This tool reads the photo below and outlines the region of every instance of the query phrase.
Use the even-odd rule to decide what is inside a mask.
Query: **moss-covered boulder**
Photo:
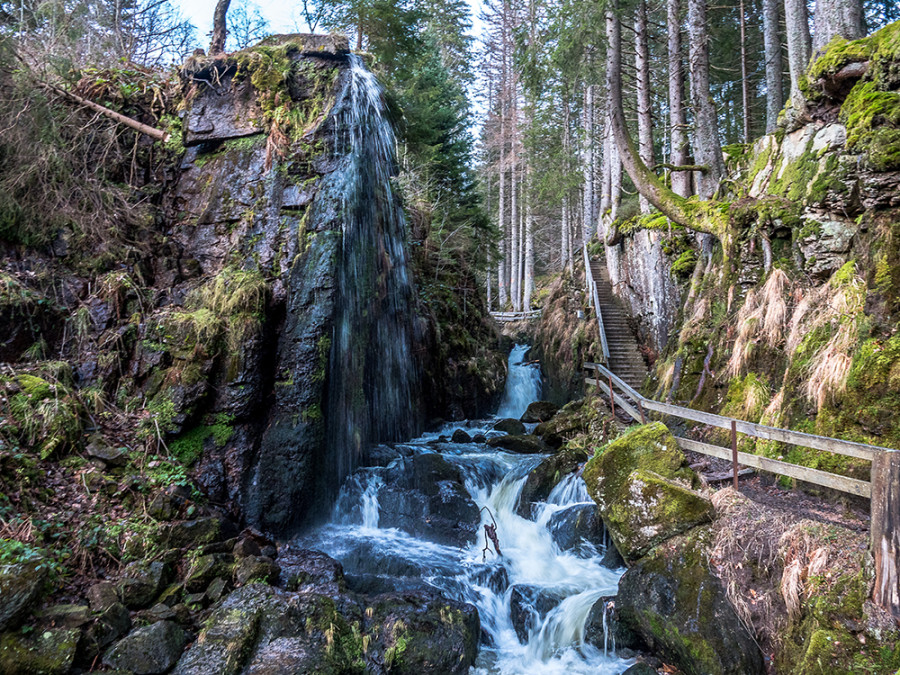
[[[124,604],[129,608],[138,609],[149,606],[165,587],[171,577],[171,566],[163,562],[158,561],[152,562],[139,561],[129,564],[126,568],[123,576],[118,583],[118,592]]]
[[[632,566],[621,578],[616,602],[619,619],[629,628],[639,634],[651,649],[689,675],[753,675],[764,672],[763,659],[758,646],[728,601],[722,583],[710,570],[706,555],[710,534],[708,528],[700,528],[690,534],[671,539]]]
[[[6,633],[0,636],[0,675],[61,675],[70,671],[75,656],[80,634],[78,630],[51,628],[27,633]]]
[[[653,472],[665,478],[693,480],[694,474],[685,464],[685,458],[674,437],[664,424],[657,422],[637,427],[602,447],[587,464],[583,474],[588,491],[601,508],[605,509],[615,502],[632,471],[639,469]]]
[[[46,568],[37,562],[30,562],[0,567],[0,631],[16,627],[32,608],[40,596],[47,578]]]
[[[168,672],[177,662],[188,639],[184,631],[176,624],[170,621],[160,621],[155,623],[135,629],[106,652],[103,658],[103,664],[111,668],[130,671],[136,675],[157,675]]]
[[[370,644],[388,672],[403,675],[466,675],[474,664],[480,632],[480,623],[477,611],[472,605],[457,603],[429,593],[398,593],[379,596],[365,611],[373,617],[369,630],[372,636]]]
[[[653,472],[639,469],[630,474],[622,487],[619,500],[612,502],[603,512],[603,519],[617,548],[624,558],[629,561],[636,560],[649,552],[652,547],[713,518],[714,510],[711,501],[695,492]]]
[[[516,511],[521,516],[528,519],[531,515],[533,504],[546,500],[556,485],[564,478],[579,468],[588,458],[587,452],[580,449],[573,449],[561,451],[547,458],[530,472],[520,493]]]
[[[685,459],[673,436],[661,422],[638,427],[599,450],[587,464],[583,474],[588,491],[599,506],[605,524],[619,551],[626,560],[633,561],[645,554],[653,546],[710,519],[713,513],[712,505],[708,500],[689,489],[697,476],[685,464]]]

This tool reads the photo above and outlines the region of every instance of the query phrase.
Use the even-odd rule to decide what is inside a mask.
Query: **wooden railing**
[[[732,461],[734,487],[738,486],[739,465],[743,465],[870,499],[871,518],[870,539],[871,549],[876,562],[876,577],[873,601],[900,619],[900,495],[900,452],[896,449],[859,443],[768,426],[661,402],[644,397],[601,363],[585,363],[583,368],[594,372],[595,377],[586,377],[585,382],[603,389],[609,396],[613,414],[617,405],[637,422],[645,423],[648,411],[729,430],[731,439],[731,449],[676,436],[676,441],[681,448],[709,456]],[[738,451],[738,433],[755,438],[785,443],[871,461],[870,481],[864,481],[758,455]]]
[[[587,286],[586,291],[588,295],[589,301],[593,306],[597,320],[601,342],[602,355],[604,363],[609,364],[609,350],[603,322],[602,314],[599,303],[596,282],[593,277],[588,253],[586,243],[583,243],[583,254],[586,282]]]
[[[539,318],[541,314],[541,309],[517,312],[490,312],[491,316],[496,320],[502,322],[509,322],[516,321]]]

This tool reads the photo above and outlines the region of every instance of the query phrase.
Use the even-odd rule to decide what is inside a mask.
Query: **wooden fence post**
[[[886,611],[891,613],[896,620],[900,621],[900,552],[900,452],[892,451],[880,451],[875,453],[872,463],[871,476],[871,549],[875,562],[875,579],[873,597],[873,602]]]
[[[739,485],[738,447],[736,423],[733,419],[731,422],[731,441],[732,457],[733,479],[733,488],[738,491]]]

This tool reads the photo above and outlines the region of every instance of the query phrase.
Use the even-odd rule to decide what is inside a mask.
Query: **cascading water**
[[[611,570],[601,564],[602,546],[562,546],[554,533],[562,517],[576,509],[595,508],[579,475],[572,474],[561,481],[544,501],[533,505],[530,519],[517,514],[518,501],[529,472],[543,460],[542,456],[509,454],[480,443],[455,444],[435,432],[395,447],[397,458],[386,466],[360,469],[346,479],[330,522],[297,542],[303,547],[324,550],[342,562],[351,584],[362,584],[364,592],[380,592],[429,587],[457,600],[472,603],[479,611],[483,637],[474,675],[526,675],[572,674],[611,675],[623,672],[631,663],[615,657],[603,640],[586,643],[585,633],[590,612],[601,597],[615,595],[621,570]],[[413,513],[408,527],[397,529],[386,526],[397,510],[408,512],[414,500],[398,500],[397,476],[417,458],[436,452],[462,475],[466,492],[482,514],[476,543],[460,546],[442,544],[409,534],[425,516]],[[540,383],[534,367],[522,362],[527,346],[516,346],[510,358],[510,382],[502,411],[517,411],[538,397]],[[502,556],[484,549],[483,525],[496,523]],[[492,421],[465,427],[467,432],[493,436]],[[449,510],[454,501],[448,498],[440,506]],[[441,430],[442,435],[453,431],[454,426]]]
[[[529,404],[539,398],[541,387],[540,368],[535,364],[527,364],[524,358],[531,347],[527,345],[515,345],[509,356],[508,363],[508,373],[505,392],[496,416],[503,418],[519,418],[524,414]]]
[[[337,154],[349,158],[341,198],[342,241],[336,317],[329,369],[328,437],[329,457],[333,464],[329,473],[334,489],[359,463],[369,443],[407,439],[418,431],[415,404],[419,378],[412,352],[414,327],[413,294],[404,242],[406,226],[403,211],[393,193],[390,179],[395,172],[395,139],[380,86],[358,55],[351,55],[347,85],[334,110]]]

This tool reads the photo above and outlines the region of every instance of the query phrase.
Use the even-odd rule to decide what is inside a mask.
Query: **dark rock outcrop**
[[[541,423],[549,421],[559,410],[559,406],[554,403],[547,401],[536,401],[529,404],[525,412],[519,420],[524,423]]]
[[[562,451],[546,459],[530,472],[522,489],[516,511],[521,516],[527,518],[531,517],[532,504],[545,500],[560,481],[565,477],[578,469],[589,458],[585,451],[576,449]]]
[[[512,435],[522,435],[526,433],[526,429],[524,425],[521,421],[511,418],[505,418],[498,420],[494,425],[492,429]]]
[[[708,529],[701,528],[667,542],[633,565],[621,578],[616,606],[620,620],[629,628],[639,634],[653,650],[671,660],[688,675],[752,675],[764,672],[763,660],[758,646],[728,601],[720,580],[710,570],[708,562],[702,558]]]
[[[497,448],[511,452],[521,454],[537,454],[550,452],[550,448],[538,437],[531,435],[505,435],[488,439],[487,443],[490,447]]]

